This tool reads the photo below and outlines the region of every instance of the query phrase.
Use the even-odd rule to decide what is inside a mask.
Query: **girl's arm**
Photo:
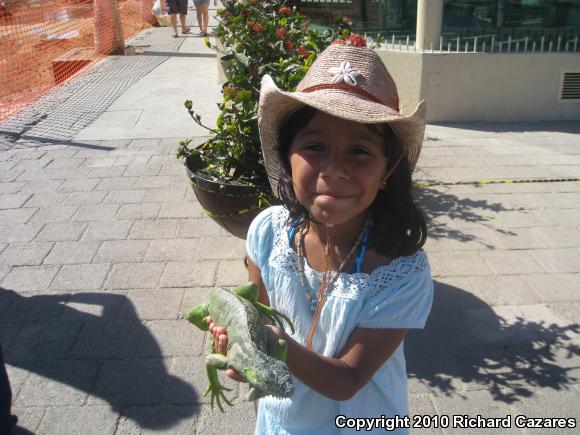
[[[348,400],[371,379],[373,375],[395,351],[406,336],[408,329],[383,329],[355,328],[340,355],[336,358],[325,357],[307,349],[277,328],[269,326],[271,332],[286,340],[288,344],[287,363],[289,370],[305,384],[314,390],[334,400]],[[252,262],[248,260],[249,279],[259,285],[260,291],[259,302],[269,305],[266,289],[262,280],[260,271]],[[227,341],[225,328],[212,328],[218,344],[218,351],[225,352]],[[228,370],[228,375],[237,380],[244,379],[233,370]]]
[[[291,372],[312,389],[334,400],[348,400],[371,379],[374,374],[394,352],[404,339],[408,331],[407,329],[383,329],[355,328],[338,358],[331,358],[323,356],[311,351],[285,334],[281,331],[276,331],[288,342],[287,365]]]

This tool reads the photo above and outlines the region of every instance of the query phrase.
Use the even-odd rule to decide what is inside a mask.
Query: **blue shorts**
[[[208,5],[210,4],[210,0],[193,0],[194,6],[197,7],[204,5]]]
[[[176,14],[187,15],[187,8],[188,0],[167,0],[167,13],[170,14]]]

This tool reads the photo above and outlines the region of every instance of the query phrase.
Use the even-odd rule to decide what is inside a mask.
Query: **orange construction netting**
[[[40,96],[48,90],[66,80],[91,63],[110,53],[122,53],[126,41],[139,31],[150,26],[156,21],[151,14],[152,0],[0,0],[0,120],[4,119]]]

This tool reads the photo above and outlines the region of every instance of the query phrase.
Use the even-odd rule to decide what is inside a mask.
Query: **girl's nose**
[[[344,179],[349,178],[348,163],[344,157],[339,155],[336,153],[331,153],[325,160],[324,164],[320,172],[323,177],[325,176],[331,179]]]

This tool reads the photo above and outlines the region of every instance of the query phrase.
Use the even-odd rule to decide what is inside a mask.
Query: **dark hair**
[[[388,180],[384,189],[380,189],[370,208],[374,221],[371,237],[369,243],[379,254],[388,256],[392,258],[411,255],[422,248],[427,238],[427,228],[425,216],[414,198],[411,175],[411,171],[407,158],[402,158]],[[290,213],[290,219],[297,219],[308,213],[305,207],[297,200],[293,188],[289,158],[289,152],[292,141],[298,132],[309,124],[318,110],[306,105],[289,116],[289,117],[280,129],[278,150],[281,163],[281,170],[278,186],[278,195]],[[389,165],[398,160],[403,151],[400,143],[389,124],[367,124],[371,129],[383,137],[383,149]]]

